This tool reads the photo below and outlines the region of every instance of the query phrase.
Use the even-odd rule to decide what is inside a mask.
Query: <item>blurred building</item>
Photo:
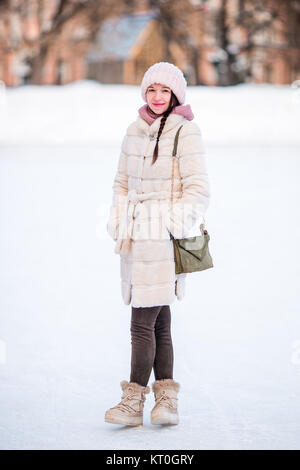
[[[288,84],[300,77],[300,0],[298,11],[295,3],[295,9],[291,11],[287,3],[270,0],[269,5],[278,8],[279,17],[271,21],[269,27],[257,27],[258,23],[267,25],[268,13],[256,13],[257,17],[252,19],[257,32],[250,37],[247,30],[242,24],[238,24],[237,18],[244,13],[245,0],[190,0],[195,10],[188,21],[186,38],[191,53],[188,57],[174,39],[168,46],[172,54],[172,61],[182,69],[190,85],[199,84],[209,85],[232,84],[234,74],[237,81],[245,82]],[[146,69],[155,62],[165,60],[166,45],[160,18],[152,9],[129,15],[124,15],[106,20],[101,26],[95,43],[87,56],[87,76],[105,83],[116,83],[139,84]],[[225,39],[222,35],[225,27],[228,31]],[[224,73],[229,66],[234,73]],[[228,55],[231,61],[228,65]]]
[[[151,10],[146,12],[137,12],[131,15],[124,15],[107,19],[102,25],[97,35],[95,43],[91,48],[86,58],[87,64],[87,74],[88,78],[95,79],[103,83],[117,83],[136,84],[140,82],[146,69],[155,62],[163,59],[164,55],[164,39],[161,30],[161,24],[156,18],[156,14]]]
[[[245,10],[246,0],[227,1],[229,37],[230,41],[228,48],[232,47],[237,56],[236,66],[241,69],[249,67],[249,74],[252,82],[259,83],[289,84],[300,77],[300,0],[288,1],[269,0],[264,3],[270,8],[265,11],[256,11],[253,23],[249,29],[238,25],[234,19],[238,16],[243,17]],[[278,15],[274,18],[270,15],[273,10]],[[250,35],[250,28],[255,32]],[[222,3],[220,0],[215,3]]]
[[[182,69],[190,85],[200,84],[209,85],[225,85],[246,81],[265,83],[289,84],[300,77],[300,0],[281,2],[277,0],[269,0],[269,4],[280,13],[278,17],[268,23],[268,12],[258,11],[251,27],[236,20],[243,17],[247,0],[188,0],[194,11],[188,18],[183,32],[187,47],[179,46],[176,35],[166,42],[162,20],[157,10],[149,9],[146,1],[137,2],[137,7],[135,13],[112,15],[104,21],[92,39],[88,26],[80,15],[68,21],[59,34],[54,35],[45,52],[41,46],[43,32],[51,27],[51,18],[57,5],[57,0],[28,0],[24,2],[17,0],[10,0],[10,10],[5,14],[0,14],[0,78],[9,86],[27,83],[35,60],[35,68],[40,74],[34,83],[49,84],[62,84],[86,78],[94,79],[104,83],[140,84],[144,72],[154,62],[166,60],[166,49],[170,51],[172,61]],[[40,62],[36,63],[37,50],[41,51]],[[260,24],[268,24],[265,28],[256,27]],[[253,25],[256,32],[250,35]]]

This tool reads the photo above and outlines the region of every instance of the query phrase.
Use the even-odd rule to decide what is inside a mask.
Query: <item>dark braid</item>
[[[174,107],[179,105],[180,104],[175,94],[171,90],[171,96],[170,103],[168,108],[163,115],[159,128],[153,155],[152,164],[154,164],[158,157],[158,143],[165,124],[167,118],[172,111]]]

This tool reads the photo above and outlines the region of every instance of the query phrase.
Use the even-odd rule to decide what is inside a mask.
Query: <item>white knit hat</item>
[[[158,62],[149,67],[145,73],[141,85],[141,91],[142,97],[146,103],[147,102],[146,93],[147,88],[154,83],[159,83],[170,87],[178,99],[179,103],[183,104],[185,100],[185,94],[187,83],[184,76],[182,71],[178,67],[171,63],[167,62]]]

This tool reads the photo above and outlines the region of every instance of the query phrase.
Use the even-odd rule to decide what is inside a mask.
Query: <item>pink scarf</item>
[[[138,111],[139,111],[139,115],[150,125],[159,117],[164,113],[158,114],[154,113],[148,105],[147,103],[141,107]],[[191,120],[194,118],[194,115],[189,104],[185,105],[179,105],[173,108],[173,109],[170,114],[179,114],[185,117],[186,119]]]

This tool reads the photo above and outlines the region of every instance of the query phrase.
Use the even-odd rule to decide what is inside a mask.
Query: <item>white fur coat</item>
[[[120,254],[120,266],[122,297],[126,305],[131,303],[133,307],[145,307],[171,304],[176,298],[181,301],[185,294],[185,284],[186,274],[175,275],[173,244],[170,233],[177,239],[201,234],[199,227],[209,203],[210,189],[200,128],[197,124],[178,114],[169,114],[158,143],[158,158],[152,166],[152,158],[161,119],[157,118],[150,126],[139,114],[136,120],[129,125],[123,140],[116,175],[112,186],[113,196],[106,230],[116,243],[114,252]],[[171,207],[172,155],[175,135],[181,124],[178,143],[177,156],[174,162],[174,171],[173,203]]]

